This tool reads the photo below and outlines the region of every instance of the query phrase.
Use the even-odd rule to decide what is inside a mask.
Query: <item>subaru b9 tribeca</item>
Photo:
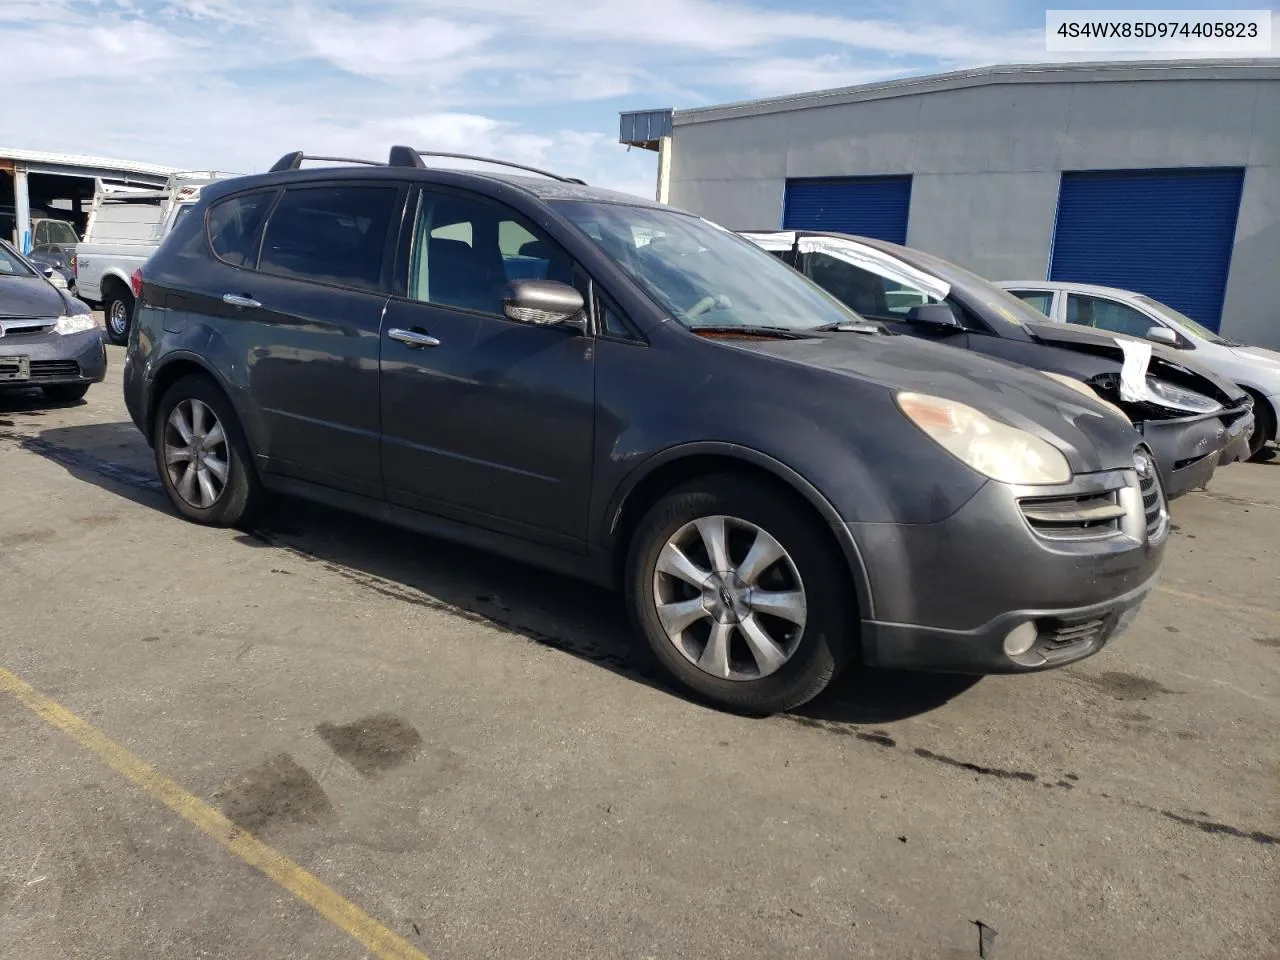
[[[154,449],[158,472],[177,511],[198,524],[247,524],[270,492],[302,496],[621,589],[636,629],[675,680],[726,709],[760,714],[791,708],[818,694],[847,663],[978,673],[1036,671],[1093,655],[1126,627],[1156,580],[1168,532],[1166,504],[1150,452],[1125,418],[1091,396],[1038,373],[965,351],[883,333],[769,253],[698,216],[537,171],[485,172],[428,167],[417,150],[393,148],[389,163],[303,168],[300,153],[286,157],[269,173],[213,183],[134,280],[139,292],[123,384],[131,416]]]

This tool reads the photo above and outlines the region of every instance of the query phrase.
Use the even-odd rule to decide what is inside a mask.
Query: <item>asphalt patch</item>
[[[331,802],[318,782],[287,753],[281,753],[258,766],[243,772],[229,780],[213,794],[225,816],[242,829],[256,834],[281,825],[315,825],[333,817]]]
[[[1263,845],[1280,845],[1280,836],[1271,835],[1260,831],[1248,831],[1225,824],[1197,818],[1182,816],[1169,811],[1160,811],[1166,818],[1186,826],[1190,826],[1210,834],[1224,835],[1250,840]]]
[[[340,725],[322,723],[316,727],[316,732],[338,756],[366,777],[373,777],[413,759],[418,753],[423,743],[422,737],[414,727],[404,720],[388,713],[381,713]]]
[[[938,754],[923,748],[917,748],[913,751],[916,756],[950,766],[967,770],[976,773],[1001,779],[1015,780],[1025,782],[1036,782],[1037,776],[1033,773],[1023,771],[1009,770],[981,765]]]
[[[1076,673],[1075,677],[1097,688],[1108,695],[1120,701],[1144,700],[1159,694],[1170,694],[1174,692],[1156,681],[1139,675],[1116,671],[1108,671],[1098,675]]]

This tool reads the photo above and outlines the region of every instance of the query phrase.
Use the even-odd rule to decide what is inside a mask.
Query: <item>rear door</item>
[[[266,470],[373,497],[382,496],[379,448],[379,333],[405,188],[396,182],[341,180],[294,185],[275,195],[258,193],[229,198],[210,209],[209,230],[215,252],[231,269],[219,271],[220,289],[213,292],[226,336],[233,341],[232,355],[244,359],[250,396],[265,431]],[[269,206],[264,229],[256,228]]]
[[[389,501],[569,549],[581,549],[587,528],[595,416],[595,342],[590,336],[565,327],[543,327],[513,322],[503,316],[499,297],[509,279],[533,277],[573,283],[587,293],[590,285],[561,247],[514,209],[475,194],[424,187],[414,200],[400,267],[406,295],[390,299],[383,327],[381,399],[383,434],[382,463]]]

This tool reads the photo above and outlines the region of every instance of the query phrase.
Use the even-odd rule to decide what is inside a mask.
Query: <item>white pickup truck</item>
[[[164,187],[149,189],[111,189],[100,185],[89,214],[83,242],[77,243],[74,262],[76,296],[103,309],[107,336],[112,343],[124,344],[127,340],[134,304],[131,277],[155,251],[163,239],[198,199],[203,186],[232,175],[210,171],[190,171],[172,174]]]

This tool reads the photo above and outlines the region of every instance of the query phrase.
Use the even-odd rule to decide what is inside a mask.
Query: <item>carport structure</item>
[[[0,236],[10,240],[26,254],[32,250],[32,216],[45,216],[72,222],[78,236],[82,236],[87,216],[87,208],[94,195],[95,181],[124,186],[152,187],[165,185],[166,178],[178,168],[149,163],[0,147],[0,193]]]

